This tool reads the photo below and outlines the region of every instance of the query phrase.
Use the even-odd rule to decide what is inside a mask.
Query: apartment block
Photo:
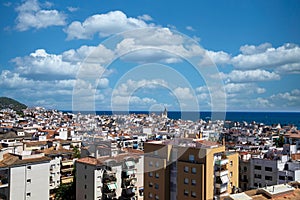
[[[225,196],[235,191],[239,184],[238,171],[239,162],[237,153],[224,152],[226,147],[217,143],[203,140],[187,139],[173,139],[175,140],[155,141],[144,143],[145,154],[144,171],[144,199],[147,200],[155,199],[156,200],[161,199],[165,200],[172,199],[199,199],[204,200],[217,198],[221,196]]]
[[[93,157],[87,157],[76,160],[76,199],[79,200],[89,199],[90,200],[109,200],[113,199],[128,200],[132,200],[143,199],[142,193],[143,189],[143,157],[141,152],[139,153],[122,153],[117,155],[113,157],[109,156]]]
[[[0,162],[0,199],[19,200],[49,200],[49,174],[50,160],[42,154],[32,155],[19,155],[9,153],[2,156],[2,160]]]

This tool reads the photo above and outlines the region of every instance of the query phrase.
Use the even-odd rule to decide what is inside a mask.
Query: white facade
[[[49,162],[44,163],[32,163],[20,166],[14,166],[10,168],[9,187],[10,188],[9,193],[9,199],[12,200],[40,200],[49,200]]]
[[[50,190],[57,188],[60,184],[61,176],[60,172],[61,170],[61,157],[58,156],[54,158],[50,161]]]

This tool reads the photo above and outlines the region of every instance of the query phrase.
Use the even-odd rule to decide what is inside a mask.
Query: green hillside
[[[0,110],[3,109],[8,108],[12,109],[16,111],[21,111],[23,109],[27,108],[27,106],[13,99],[6,97],[0,97]]]

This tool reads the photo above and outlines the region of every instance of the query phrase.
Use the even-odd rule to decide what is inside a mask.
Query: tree
[[[62,184],[60,185],[57,190],[55,196],[55,200],[75,200],[76,198],[75,193],[76,195],[76,191],[75,184],[74,182],[70,182],[72,183]]]
[[[73,158],[80,158],[81,156],[81,154],[78,146],[75,146],[73,149]]]

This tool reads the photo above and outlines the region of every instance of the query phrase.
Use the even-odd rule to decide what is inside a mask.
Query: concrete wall
[[[38,163],[40,164],[35,164],[24,166],[15,167],[11,168],[10,175],[10,199],[13,200],[20,199],[20,200],[24,199],[39,200],[49,200],[49,167],[50,167],[49,163]]]

